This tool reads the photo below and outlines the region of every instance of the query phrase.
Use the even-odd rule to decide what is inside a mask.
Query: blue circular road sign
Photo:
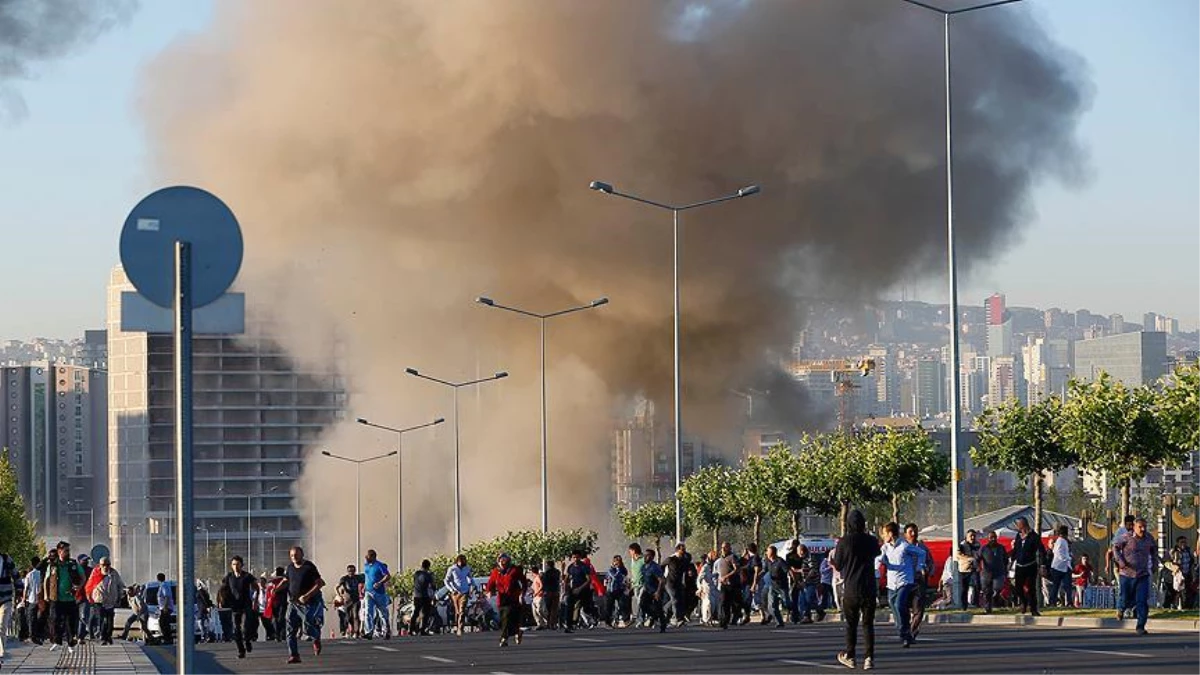
[[[240,227],[232,211],[218,198],[205,190],[188,186],[174,186],[157,190],[141,200],[126,218],[120,237],[120,258],[126,274],[139,293],[155,304],[167,308],[174,307],[175,241],[185,241],[191,244],[192,288],[193,307],[205,306],[220,297],[236,278],[243,258],[243,241]]]

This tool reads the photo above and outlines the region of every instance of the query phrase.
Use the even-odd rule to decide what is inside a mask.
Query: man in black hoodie
[[[865,643],[863,667],[865,671],[874,668],[874,621],[878,591],[875,561],[880,552],[880,546],[877,538],[865,532],[865,518],[859,510],[852,510],[847,517],[847,534],[839,540],[830,559],[830,564],[840,575],[844,582],[842,608],[845,618],[846,650],[837,654],[837,660],[848,667],[854,668],[858,626],[861,619]]]
[[[256,582],[254,576],[243,569],[243,559],[239,556],[232,556],[230,563],[231,572],[223,579],[221,589],[217,596],[223,601],[223,607],[232,611],[233,638],[238,650],[238,658],[244,658],[247,652],[253,650],[253,642],[247,639],[248,629],[248,617],[252,611]]]

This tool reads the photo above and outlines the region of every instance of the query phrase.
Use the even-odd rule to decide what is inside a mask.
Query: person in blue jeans
[[[1133,607],[1136,615],[1136,632],[1140,635],[1146,634],[1146,628],[1150,583],[1159,566],[1160,561],[1155,540],[1147,531],[1147,525],[1144,518],[1136,518],[1131,532],[1127,532],[1113,547],[1113,556],[1118,568],[1120,577],[1120,592],[1125,608]]]
[[[302,629],[312,639],[314,655],[319,656],[322,650],[321,635],[324,604],[320,589],[326,584],[315,565],[310,561],[304,559],[304,553],[302,547],[294,546],[288,551],[292,562],[285,570],[288,601],[287,616],[287,645],[289,653],[288,664],[301,663],[298,648],[299,635]]]
[[[894,621],[897,627],[902,646],[908,648],[912,643],[910,616],[912,594],[915,588],[915,578],[917,566],[919,562],[917,550],[899,537],[899,524],[890,521],[883,528],[882,533],[884,541],[880,554],[876,559],[876,569],[881,563],[886,569],[888,596]]]
[[[366,553],[363,569],[364,582],[363,587],[366,611],[366,620],[365,635],[366,639],[372,639],[375,631],[377,612],[382,618],[386,639],[391,637],[390,625],[387,610],[389,603],[389,597],[387,593],[387,584],[392,579],[387,565],[377,559],[376,550],[370,549]]]

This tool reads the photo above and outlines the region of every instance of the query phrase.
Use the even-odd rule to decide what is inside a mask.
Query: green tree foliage
[[[786,482],[787,476],[777,471],[784,465],[780,459],[773,461],[765,457],[748,457],[742,467],[734,473],[734,496],[730,507],[736,521],[751,524],[751,539],[756,545],[761,545],[762,524],[764,520],[783,512],[788,491]]]
[[[1121,514],[1130,514],[1130,484],[1144,477],[1150,468],[1157,465],[1177,466],[1187,459],[1188,449],[1172,443],[1157,411],[1158,395],[1148,387],[1129,388],[1102,372],[1100,377],[1093,383],[1070,382],[1069,396],[1062,409],[1062,436],[1065,446],[1078,455],[1080,465],[1093,472],[1103,472],[1121,487]]]
[[[764,458],[772,481],[778,486],[778,496],[781,510],[789,516],[791,537],[794,539],[799,537],[800,514],[813,506],[801,485],[802,471],[799,458],[788,446],[780,444],[773,447]]]
[[[18,488],[16,471],[9,459],[8,449],[3,447],[0,451],[0,552],[8,553],[19,566],[27,565],[29,560],[45,547],[37,539],[34,522],[26,518],[24,501]]]
[[[1029,478],[1034,503],[1035,517],[1034,530],[1041,532],[1043,492],[1042,473],[1048,471],[1058,471],[1075,463],[1078,457],[1073,447],[1068,447],[1060,430],[1063,417],[1063,403],[1056,396],[1027,407],[1013,399],[998,408],[985,409],[979,424],[979,445],[971,448],[970,453],[973,462],[997,471],[1006,471]]]
[[[826,515],[838,515],[840,529],[844,535],[846,516],[853,505],[863,506],[890,498],[890,493],[872,483],[878,471],[870,465],[871,458],[866,445],[860,437],[841,433],[833,433],[803,438],[798,456],[800,470],[797,481],[799,489],[813,511]]]
[[[1194,364],[1179,367],[1171,377],[1164,378],[1157,392],[1156,410],[1160,421],[1171,443],[1181,448],[1193,450],[1200,449],[1200,369]]]
[[[950,468],[948,456],[940,452],[932,440],[924,430],[904,431],[890,430],[865,434],[858,440],[864,449],[869,476],[868,481],[876,491],[890,495],[892,521],[900,522],[899,504],[902,499],[918,491],[937,490],[948,485],[950,480]]]
[[[632,511],[619,506],[618,515],[624,534],[634,540],[652,540],[657,554],[661,557],[661,539],[665,537],[669,538],[675,534],[676,523],[675,505],[674,501],[649,502]],[[690,533],[686,520],[684,526],[685,537]]]
[[[721,526],[741,523],[739,515],[734,509],[737,490],[735,470],[720,466],[708,466],[688,476],[680,486],[679,497],[688,520],[699,528],[713,533],[713,549],[719,542]]]
[[[511,556],[513,563],[528,570],[540,568],[543,560],[557,561],[566,558],[575,550],[579,550],[590,556],[596,549],[597,532],[585,529],[553,530],[544,533],[540,530],[510,531],[493,539],[477,542],[466,547],[462,551],[476,576],[486,576],[495,565],[500,553],[505,552]],[[419,567],[419,559],[416,563],[399,574],[394,573],[390,588],[394,596],[404,598],[412,597],[413,574]],[[435,580],[440,584],[446,570],[453,562],[454,556],[438,553],[428,557]]]

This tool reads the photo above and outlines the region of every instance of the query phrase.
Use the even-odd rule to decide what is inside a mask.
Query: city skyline
[[[1197,7],[1193,2],[1164,2],[1151,14],[1120,0],[1050,2],[1030,0],[1028,10],[1065,48],[1075,50],[1089,66],[1094,88],[1092,105],[1080,120],[1079,136],[1091,155],[1090,178],[1077,189],[1047,183],[1033,187],[1033,212],[1010,240],[999,242],[988,261],[962,273],[960,299],[970,302],[1001,289],[1015,306],[1054,306],[1135,317],[1149,310],[1179,318],[1184,331],[1200,326],[1200,280],[1196,273],[1200,210],[1193,193],[1200,176],[1196,121],[1200,107],[1196,60],[1177,56],[1197,51]],[[34,64],[32,78],[4,83],[22,98],[27,114],[0,127],[0,134],[11,161],[0,167],[0,233],[6,249],[23,251],[12,264],[0,265],[0,286],[32,290],[6,296],[5,340],[76,334],[81,327],[102,325],[106,272],[116,260],[116,237],[125,214],[141,195],[158,185],[139,110],[151,104],[141,97],[143,71],[167,47],[207,28],[214,15],[210,2],[144,4],[128,23],[119,25],[61,61]],[[910,298],[945,303],[942,269],[931,269],[903,284]],[[1128,125],[1132,114],[1148,116],[1154,123]],[[56,232],[53,244],[44,239],[45,232]],[[899,288],[882,295],[899,297]]]

